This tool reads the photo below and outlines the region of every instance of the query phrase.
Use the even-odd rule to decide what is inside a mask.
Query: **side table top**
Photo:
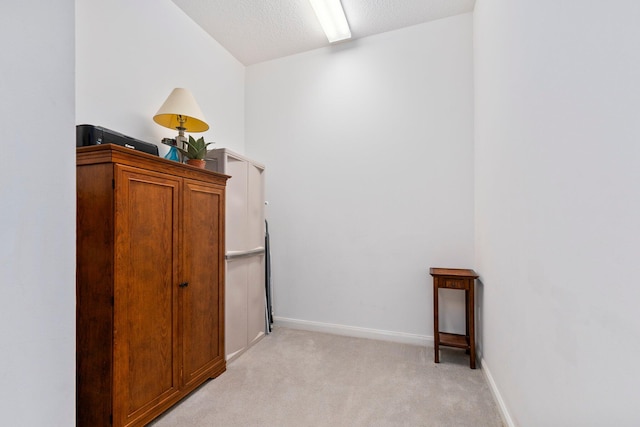
[[[443,268],[435,268],[431,267],[430,270],[430,275],[434,276],[464,277],[462,278],[472,278],[477,279],[479,276],[474,270],[470,269]]]

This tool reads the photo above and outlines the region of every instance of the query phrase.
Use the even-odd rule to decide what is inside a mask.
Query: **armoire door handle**
[[[179,286],[179,287],[183,288],[188,286],[188,282],[182,282],[184,283],[180,283]]]

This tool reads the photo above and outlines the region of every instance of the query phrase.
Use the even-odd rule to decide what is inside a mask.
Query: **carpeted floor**
[[[294,427],[453,426],[503,426],[495,401],[480,369],[469,370],[468,356],[456,349],[441,349],[441,364],[433,364],[433,349],[416,346],[283,328],[277,329],[229,365],[226,372],[205,384],[150,425],[157,427],[204,427],[251,426]]]

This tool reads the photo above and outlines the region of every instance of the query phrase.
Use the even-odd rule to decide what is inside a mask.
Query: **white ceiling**
[[[308,0],[171,0],[244,65],[248,65],[322,47],[329,44]],[[355,39],[472,11],[476,0],[341,0],[352,32],[352,39]]]

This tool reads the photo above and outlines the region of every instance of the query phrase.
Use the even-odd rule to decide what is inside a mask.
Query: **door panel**
[[[247,208],[246,204],[247,194],[247,162],[228,157],[225,173],[232,176],[227,183],[227,224],[226,251],[243,251],[253,249],[247,245]]]
[[[124,425],[134,421],[160,402],[170,399],[178,393],[179,381],[178,365],[174,362],[178,356],[177,329],[177,296],[175,284],[178,272],[175,258],[179,252],[178,222],[180,181],[162,175],[127,167],[118,166],[116,177],[116,248],[114,303],[114,391],[118,405],[114,409],[114,417]]]
[[[226,352],[230,359],[237,352],[245,348],[247,343],[247,259],[242,258],[232,259],[227,261],[226,283],[225,291],[226,295],[226,305],[225,309],[226,313]]]
[[[204,184],[196,181],[184,180],[184,207],[182,216],[184,253],[183,264],[183,280],[189,284],[180,289],[183,314],[183,337],[182,346],[183,380],[187,386],[203,376],[208,376],[220,363],[224,364],[224,337],[217,332],[224,329],[224,293],[217,283],[224,283],[223,253],[224,247],[218,242],[225,241],[219,238],[224,236],[224,190],[218,187]],[[220,217],[219,221],[212,220]]]
[[[248,310],[247,331],[247,344],[250,345],[265,334],[266,324],[266,316],[265,307],[266,303],[265,284],[265,273],[264,254],[260,254],[247,259],[247,300]]]
[[[248,179],[247,202],[247,249],[253,249],[259,247],[264,247],[265,229],[264,206],[264,170],[252,164],[247,164]]]

